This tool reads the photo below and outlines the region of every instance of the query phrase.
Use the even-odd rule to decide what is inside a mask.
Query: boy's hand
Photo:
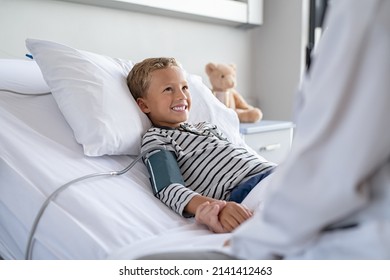
[[[230,202],[226,202],[226,205],[221,210],[218,215],[219,221],[222,226],[224,230],[224,232],[230,232],[246,220],[251,217],[253,213],[246,207],[244,205],[229,201]]]
[[[219,233],[223,233],[230,232],[243,222],[252,216],[253,213],[245,206],[234,202],[219,201],[215,201],[211,202],[207,201],[198,206],[195,214],[195,218],[198,223],[207,225],[212,232]]]
[[[226,201],[222,201],[218,200],[216,201],[210,202],[208,201],[201,204],[197,207],[195,215],[195,219],[198,223],[202,224],[207,225],[210,230],[216,233],[222,233],[226,232],[226,231],[220,222],[219,219],[218,215],[223,208],[225,207],[226,203]]]

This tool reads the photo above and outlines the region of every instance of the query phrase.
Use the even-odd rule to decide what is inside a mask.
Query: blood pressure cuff
[[[150,153],[145,156],[144,160],[150,175],[150,180],[152,187],[154,195],[155,195],[163,189],[170,185],[175,183],[185,185],[181,172],[177,163],[176,157],[175,153],[167,150],[159,150]]]

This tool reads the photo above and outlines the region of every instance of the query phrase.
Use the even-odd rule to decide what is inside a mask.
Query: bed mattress
[[[49,205],[41,219],[36,231],[32,259],[95,259],[136,258],[145,254],[174,249],[219,248],[230,234],[212,234],[206,228],[195,223],[193,219],[182,218],[164,205],[152,195],[146,169],[143,163],[137,163],[133,169],[121,176],[96,178],[73,185],[63,192]],[[24,259],[28,237],[36,215],[45,199],[60,186],[76,178],[89,174],[122,169],[135,158],[128,156],[112,156],[88,157],[83,154],[82,147],[75,140],[71,129],[65,121],[52,96],[22,96],[0,91],[0,187],[0,255],[6,259]]]

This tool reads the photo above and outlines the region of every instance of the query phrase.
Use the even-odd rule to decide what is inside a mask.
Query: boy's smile
[[[176,106],[172,107],[172,110],[179,112],[185,111],[187,109],[187,105],[184,105],[180,106]]]
[[[187,82],[181,69],[176,66],[166,68],[153,71],[149,82],[149,87],[145,97],[137,99],[137,103],[143,112],[147,114],[152,123],[156,126],[177,127],[183,122],[187,121],[191,104],[191,98]]]

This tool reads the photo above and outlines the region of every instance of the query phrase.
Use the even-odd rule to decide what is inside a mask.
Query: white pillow
[[[63,115],[73,130],[77,142],[83,145],[84,153],[89,156],[98,156],[106,154],[113,155],[124,154],[137,155],[140,151],[141,137],[150,125],[149,119],[139,109],[128,89],[126,81],[126,77],[132,66],[131,62],[76,49],[53,42],[31,39],[26,39],[26,46],[38,64],[49,87]]]
[[[32,39],[26,39],[26,45],[38,64],[46,81],[49,86],[58,105],[65,118],[73,130],[76,140],[83,145],[84,153],[89,156],[98,156],[106,154],[113,155],[127,154],[132,155],[139,155],[142,137],[151,124],[146,115],[140,110],[127,87],[126,78],[132,67],[132,62],[75,49],[58,43]],[[237,116],[233,110],[227,108],[215,98],[199,76],[187,74],[188,83],[192,98],[192,107],[189,118],[189,122],[194,123],[206,121],[216,124],[233,143],[242,143],[239,133],[239,122]]]
[[[35,61],[30,60],[12,59],[0,59],[0,89],[13,91],[28,94],[45,93],[50,91],[49,87],[44,80],[41,72],[38,66]]]

